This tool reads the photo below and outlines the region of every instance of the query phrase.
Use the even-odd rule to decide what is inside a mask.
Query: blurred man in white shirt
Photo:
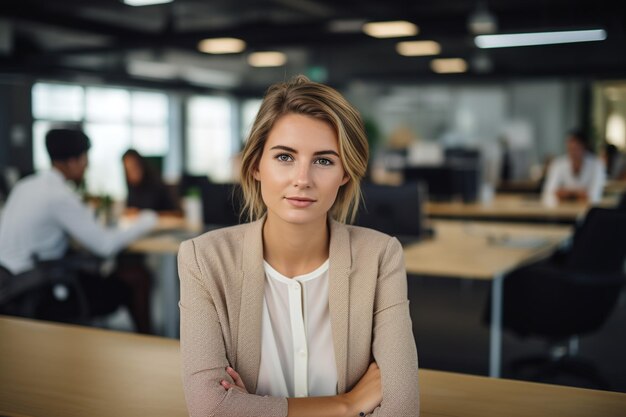
[[[46,146],[52,162],[52,169],[25,178],[18,182],[10,193],[0,220],[0,264],[16,278],[36,267],[36,262],[62,259],[67,252],[71,238],[95,255],[105,258],[113,255],[133,241],[151,230],[157,222],[157,215],[150,211],[143,212],[132,226],[123,230],[110,229],[102,227],[68,182],[81,183],[88,164],[87,152],[90,146],[89,138],[81,131],[70,129],[53,129],[46,134]],[[81,274],[79,279],[93,314],[105,314],[113,311],[120,305],[127,305],[139,332],[150,332],[148,300],[149,296],[149,283],[128,279],[123,282],[114,275],[106,279],[96,274]],[[55,302],[55,296],[51,294],[45,308],[47,314],[53,319],[60,310],[67,309],[67,305]]]

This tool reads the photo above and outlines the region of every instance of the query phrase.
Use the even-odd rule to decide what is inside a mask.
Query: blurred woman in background
[[[122,158],[128,190],[128,195],[126,203],[126,207],[127,213],[132,213],[144,209],[150,209],[156,211],[161,215],[180,215],[181,211],[171,192],[163,181],[161,177],[154,167],[150,165],[146,159],[133,149],[129,149],[123,154]]]

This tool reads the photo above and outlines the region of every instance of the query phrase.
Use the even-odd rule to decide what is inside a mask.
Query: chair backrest
[[[56,285],[62,285],[69,289],[73,289],[79,310],[66,318],[82,321],[87,320],[90,308],[78,278],[79,271],[92,272],[99,271],[102,260],[91,255],[75,254],[57,260],[43,261],[38,261],[33,269],[14,275],[0,264],[0,313],[46,320],[46,317],[40,317],[37,312],[37,307],[40,301],[49,288]]]
[[[609,274],[614,273],[619,274],[623,272],[624,264],[626,257],[626,212],[616,209],[593,207],[587,214],[582,225],[576,231],[571,248],[565,261],[565,267],[571,270]]]
[[[616,209],[626,212],[626,192],[623,192],[618,203],[616,207]]]
[[[359,208],[356,224],[360,226],[372,228],[394,236],[417,238],[423,233],[423,212],[422,208],[423,198],[421,189],[422,185],[415,181],[399,186],[378,185],[369,183],[362,183],[363,200]]]

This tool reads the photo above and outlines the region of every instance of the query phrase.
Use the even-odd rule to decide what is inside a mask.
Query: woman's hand
[[[352,414],[359,415],[359,413],[369,414],[378,406],[379,406],[382,400],[382,387],[380,371],[376,363],[377,362],[372,362],[365,373],[351,391],[345,394],[345,396],[350,403]]]
[[[232,368],[229,365],[226,369],[226,371],[233,380],[235,384],[232,384],[225,380],[223,380],[220,382],[224,389],[227,390],[231,388],[239,389],[241,392],[248,393],[244,383],[241,378],[239,374]]]

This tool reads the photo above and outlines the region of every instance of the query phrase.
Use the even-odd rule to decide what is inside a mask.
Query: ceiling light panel
[[[460,58],[446,58],[442,59],[434,59],[430,65],[432,70],[437,73],[462,73],[467,71],[467,64],[465,60]]]
[[[421,56],[436,55],[441,52],[441,48],[440,44],[434,41],[406,41],[400,42],[396,45],[396,50],[400,55],[407,56]]]
[[[420,29],[413,23],[406,21],[388,21],[386,22],[370,22],[363,25],[363,32],[370,36],[378,38],[385,38],[404,37],[417,35]]]
[[[208,38],[210,39],[205,39],[199,42],[198,48],[201,52],[213,54],[220,54],[239,53],[245,50],[246,44],[243,40],[235,38]]]
[[[253,53],[248,56],[248,62],[251,66],[258,67],[272,67],[281,66],[285,64],[287,60],[286,54],[276,51],[265,51],[263,52],[257,52]]]

